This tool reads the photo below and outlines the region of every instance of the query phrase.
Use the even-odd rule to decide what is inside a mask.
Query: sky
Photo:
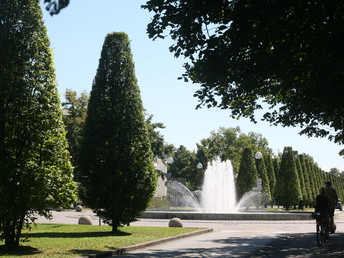
[[[259,133],[268,140],[269,146],[275,154],[283,151],[284,146],[289,146],[300,153],[305,153],[313,157],[315,162],[326,172],[335,167],[344,172],[344,159],[337,154],[343,147],[323,138],[310,138],[298,135],[300,128],[294,127],[285,128],[280,126],[271,126],[265,122],[252,123],[247,119],[242,119],[237,120],[229,118],[229,111],[212,108],[195,109],[198,102],[193,95],[200,85],[176,79],[184,73],[183,63],[187,61],[183,57],[176,59],[168,48],[174,43],[170,38],[151,40],[146,32],[146,28],[153,14],[139,7],[147,1],[143,0],[71,0],[69,6],[61,11],[57,16],[51,16],[47,11],[43,10],[43,17],[53,51],[59,93],[62,99],[66,89],[70,89],[80,93],[84,91],[91,92],[93,79],[96,74],[102,46],[106,35],[113,32],[124,32],[128,34],[130,40],[136,75],[144,107],[148,113],[153,115],[153,122],[162,122],[166,128],[160,131],[166,142],[177,147],[183,145],[191,151],[196,149],[196,144],[202,139],[210,137],[210,131],[216,131],[221,127],[229,128],[239,127],[244,134],[251,132]]]

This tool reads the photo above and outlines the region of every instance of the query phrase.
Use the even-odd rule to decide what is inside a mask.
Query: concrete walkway
[[[143,257],[147,258],[154,257],[272,257],[276,258],[283,257],[344,257],[344,213],[336,210],[337,216],[336,222],[337,226],[337,232],[331,236],[328,244],[321,248],[317,247],[315,235],[315,220],[303,221],[184,221],[184,226],[188,227],[192,227],[196,226],[201,227],[214,228],[212,232],[189,238],[177,240],[162,244],[152,247],[134,251],[118,257]],[[133,223],[133,225],[152,226],[161,223],[168,223],[161,221],[142,221]]]
[[[344,257],[344,212],[336,211],[336,216],[337,232],[331,236],[328,244],[321,248],[317,247],[315,239],[315,220],[297,221],[202,221],[183,220],[184,227],[212,228],[213,232],[203,234],[171,241],[148,247],[141,246],[142,248],[116,257],[143,257],[147,258],[152,257],[315,257]],[[89,211],[80,212],[53,212],[54,218],[51,222],[41,218],[37,222],[42,223],[46,222],[55,223],[67,223],[76,224],[80,216],[84,215],[88,215],[92,217],[94,226],[100,222],[97,217]],[[133,226],[168,227],[168,220],[141,219],[131,224]]]

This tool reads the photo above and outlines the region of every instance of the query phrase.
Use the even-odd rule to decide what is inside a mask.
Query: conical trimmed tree
[[[240,199],[243,195],[257,185],[257,178],[258,176],[254,158],[253,154],[251,149],[247,148],[246,147],[243,151],[239,169],[238,176],[236,182],[238,198]]]
[[[1,0],[0,5],[0,235],[5,239],[5,246],[11,248],[19,245],[22,229],[25,224],[35,220],[38,214],[50,217],[47,207],[69,207],[74,202],[76,186],[73,180],[73,173],[67,149],[64,126],[62,120],[62,112],[57,90],[52,56],[46,31],[42,21],[42,14],[38,0]]]
[[[266,168],[264,158],[264,156],[263,155],[261,159],[256,159],[256,165],[259,179],[260,177],[262,181],[262,193],[264,193],[263,198],[263,200],[262,200],[265,206],[270,202],[271,198],[270,184]]]
[[[264,156],[265,160],[264,158],[266,164],[266,168],[269,180],[270,191],[271,195],[271,207],[273,207],[274,195],[275,187],[276,183],[276,179],[273,162],[272,158],[270,154],[268,154]]]
[[[291,147],[285,147],[283,153],[279,172],[275,191],[275,195],[277,203],[284,206],[287,210],[291,207],[298,204],[299,201],[302,197],[298,175],[294,158],[294,154]]]
[[[142,103],[139,89],[135,75],[129,39],[125,33],[111,33],[106,36],[103,46],[97,72],[93,83],[84,130],[84,137],[81,147],[79,166],[83,188],[83,201],[108,223],[113,226],[113,233],[120,226],[134,221],[146,208],[153,194],[156,187],[157,176],[153,164],[153,158],[147,128],[145,122]]]

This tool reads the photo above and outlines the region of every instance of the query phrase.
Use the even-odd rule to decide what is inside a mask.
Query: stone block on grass
[[[169,222],[169,227],[183,227],[183,224],[181,219],[177,218],[172,218]]]
[[[92,225],[92,220],[90,216],[81,216],[78,221],[78,224],[83,225]]]

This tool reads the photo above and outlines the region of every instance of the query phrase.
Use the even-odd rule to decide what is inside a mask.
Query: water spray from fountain
[[[204,176],[204,181],[202,189],[201,206],[203,211],[209,213],[228,213],[235,212],[236,208],[236,195],[234,179],[233,170],[230,160],[223,162],[218,158],[212,162],[208,162],[208,166]]]

